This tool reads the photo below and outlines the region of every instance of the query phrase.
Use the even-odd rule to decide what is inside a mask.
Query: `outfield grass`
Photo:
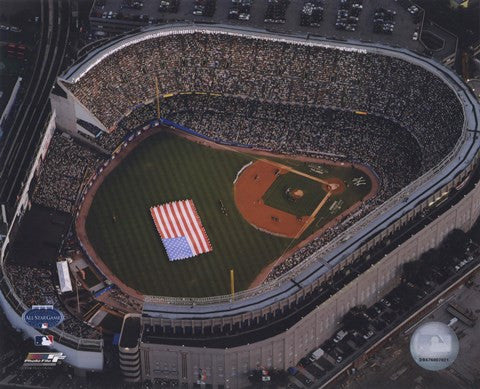
[[[233,193],[233,181],[238,171],[253,158],[239,153],[215,150],[166,133],[151,136],[141,144],[107,177],[95,196],[86,223],[87,234],[93,246],[107,266],[126,284],[146,294],[185,296],[205,296],[229,293],[229,269],[235,269],[235,281],[237,290],[246,289],[261,269],[280,255],[289,243],[289,239],[277,237],[258,231],[244,220],[235,207]],[[154,225],[149,210],[151,206],[182,199],[193,199],[214,251],[191,259],[169,262],[162,244]],[[228,210],[228,217],[220,212],[219,199]],[[113,222],[114,214],[117,221]]]
[[[275,260],[288,248],[294,247],[296,242],[259,231],[245,221],[234,205],[233,182],[239,170],[256,157],[245,154],[209,148],[169,133],[159,133],[148,138],[126,157],[107,177],[96,193],[86,220],[86,229],[90,242],[110,270],[126,284],[145,294],[194,297],[228,294],[230,286],[229,271],[235,268],[235,285],[237,291],[247,288],[263,267]],[[213,247],[213,251],[190,259],[172,262],[168,259],[150,214],[150,207],[177,200],[192,199]],[[365,174],[348,166],[342,167],[308,164],[294,160],[281,160],[281,162],[303,172],[323,178],[338,177],[348,184],[352,178],[361,176],[367,179],[367,185],[349,188],[341,195],[331,197],[298,241],[304,239],[335,216],[329,210],[330,205],[341,198],[344,202],[341,212],[370,192],[371,182]],[[221,213],[219,200],[228,209],[228,216]],[[312,166],[321,167],[324,171],[321,175],[311,170]],[[303,184],[319,183],[295,174],[295,180],[299,177],[309,181]]]
[[[320,202],[326,195],[321,183],[300,175],[293,172],[288,172],[285,174],[279,175],[264,195],[263,198],[264,204],[297,216],[307,216],[311,215]],[[287,188],[300,189],[304,192],[303,197],[293,201],[286,193]]]

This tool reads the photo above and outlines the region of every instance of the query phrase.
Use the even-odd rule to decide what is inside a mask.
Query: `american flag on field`
[[[173,261],[188,258],[212,251],[210,242],[196,210],[195,206],[192,200],[183,200],[160,205],[150,208],[151,214],[168,256],[169,260]]]

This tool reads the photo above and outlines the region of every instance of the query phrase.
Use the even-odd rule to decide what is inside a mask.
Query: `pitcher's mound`
[[[302,198],[304,195],[304,194],[303,190],[299,189],[296,189],[288,188],[286,192],[286,194],[290,197],[295,200]]]

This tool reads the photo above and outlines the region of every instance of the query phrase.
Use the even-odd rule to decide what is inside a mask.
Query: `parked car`
[[[298,362],[298,366],[304,367],[309,365],[312,362],[308,359],[310,358],[305,357],[303,358]]]
[[[387,307],[391,307],[391,304],[387,299],[383,298],[385,299],[381,299],[380,302]]]
[[[377,314],[381,314],[383,311],[383,310],[380,305],[380,304],[377,303],[373,305],[373,309],[375,310]]]
[[[310,362],[313,362],[317,360],[325,354],[324,350],[322,348],[318,348],[318,349],[314,351],[311,355],[309,359]]]
[[[364,334],[363,337],[366,341],[367,340],[373,336],[374,334],[374,332],[370,330]]]
[[[287,371],[289,374],[294,376],[295,375],[298,373],[298,369],[294,367],[289,367],[287,370]]]
[[[335,335],[334,342],[337,343],[344,339],[348,334],[348,332],[343,330],[340,331],[336,333],[338,334]]]

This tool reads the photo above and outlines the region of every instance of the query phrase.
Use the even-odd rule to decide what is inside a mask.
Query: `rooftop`
[[[123,348],[132,348],[137,346],[140,335],[140,317],[130,316],[125,318],[123,326],[119,345]]]

